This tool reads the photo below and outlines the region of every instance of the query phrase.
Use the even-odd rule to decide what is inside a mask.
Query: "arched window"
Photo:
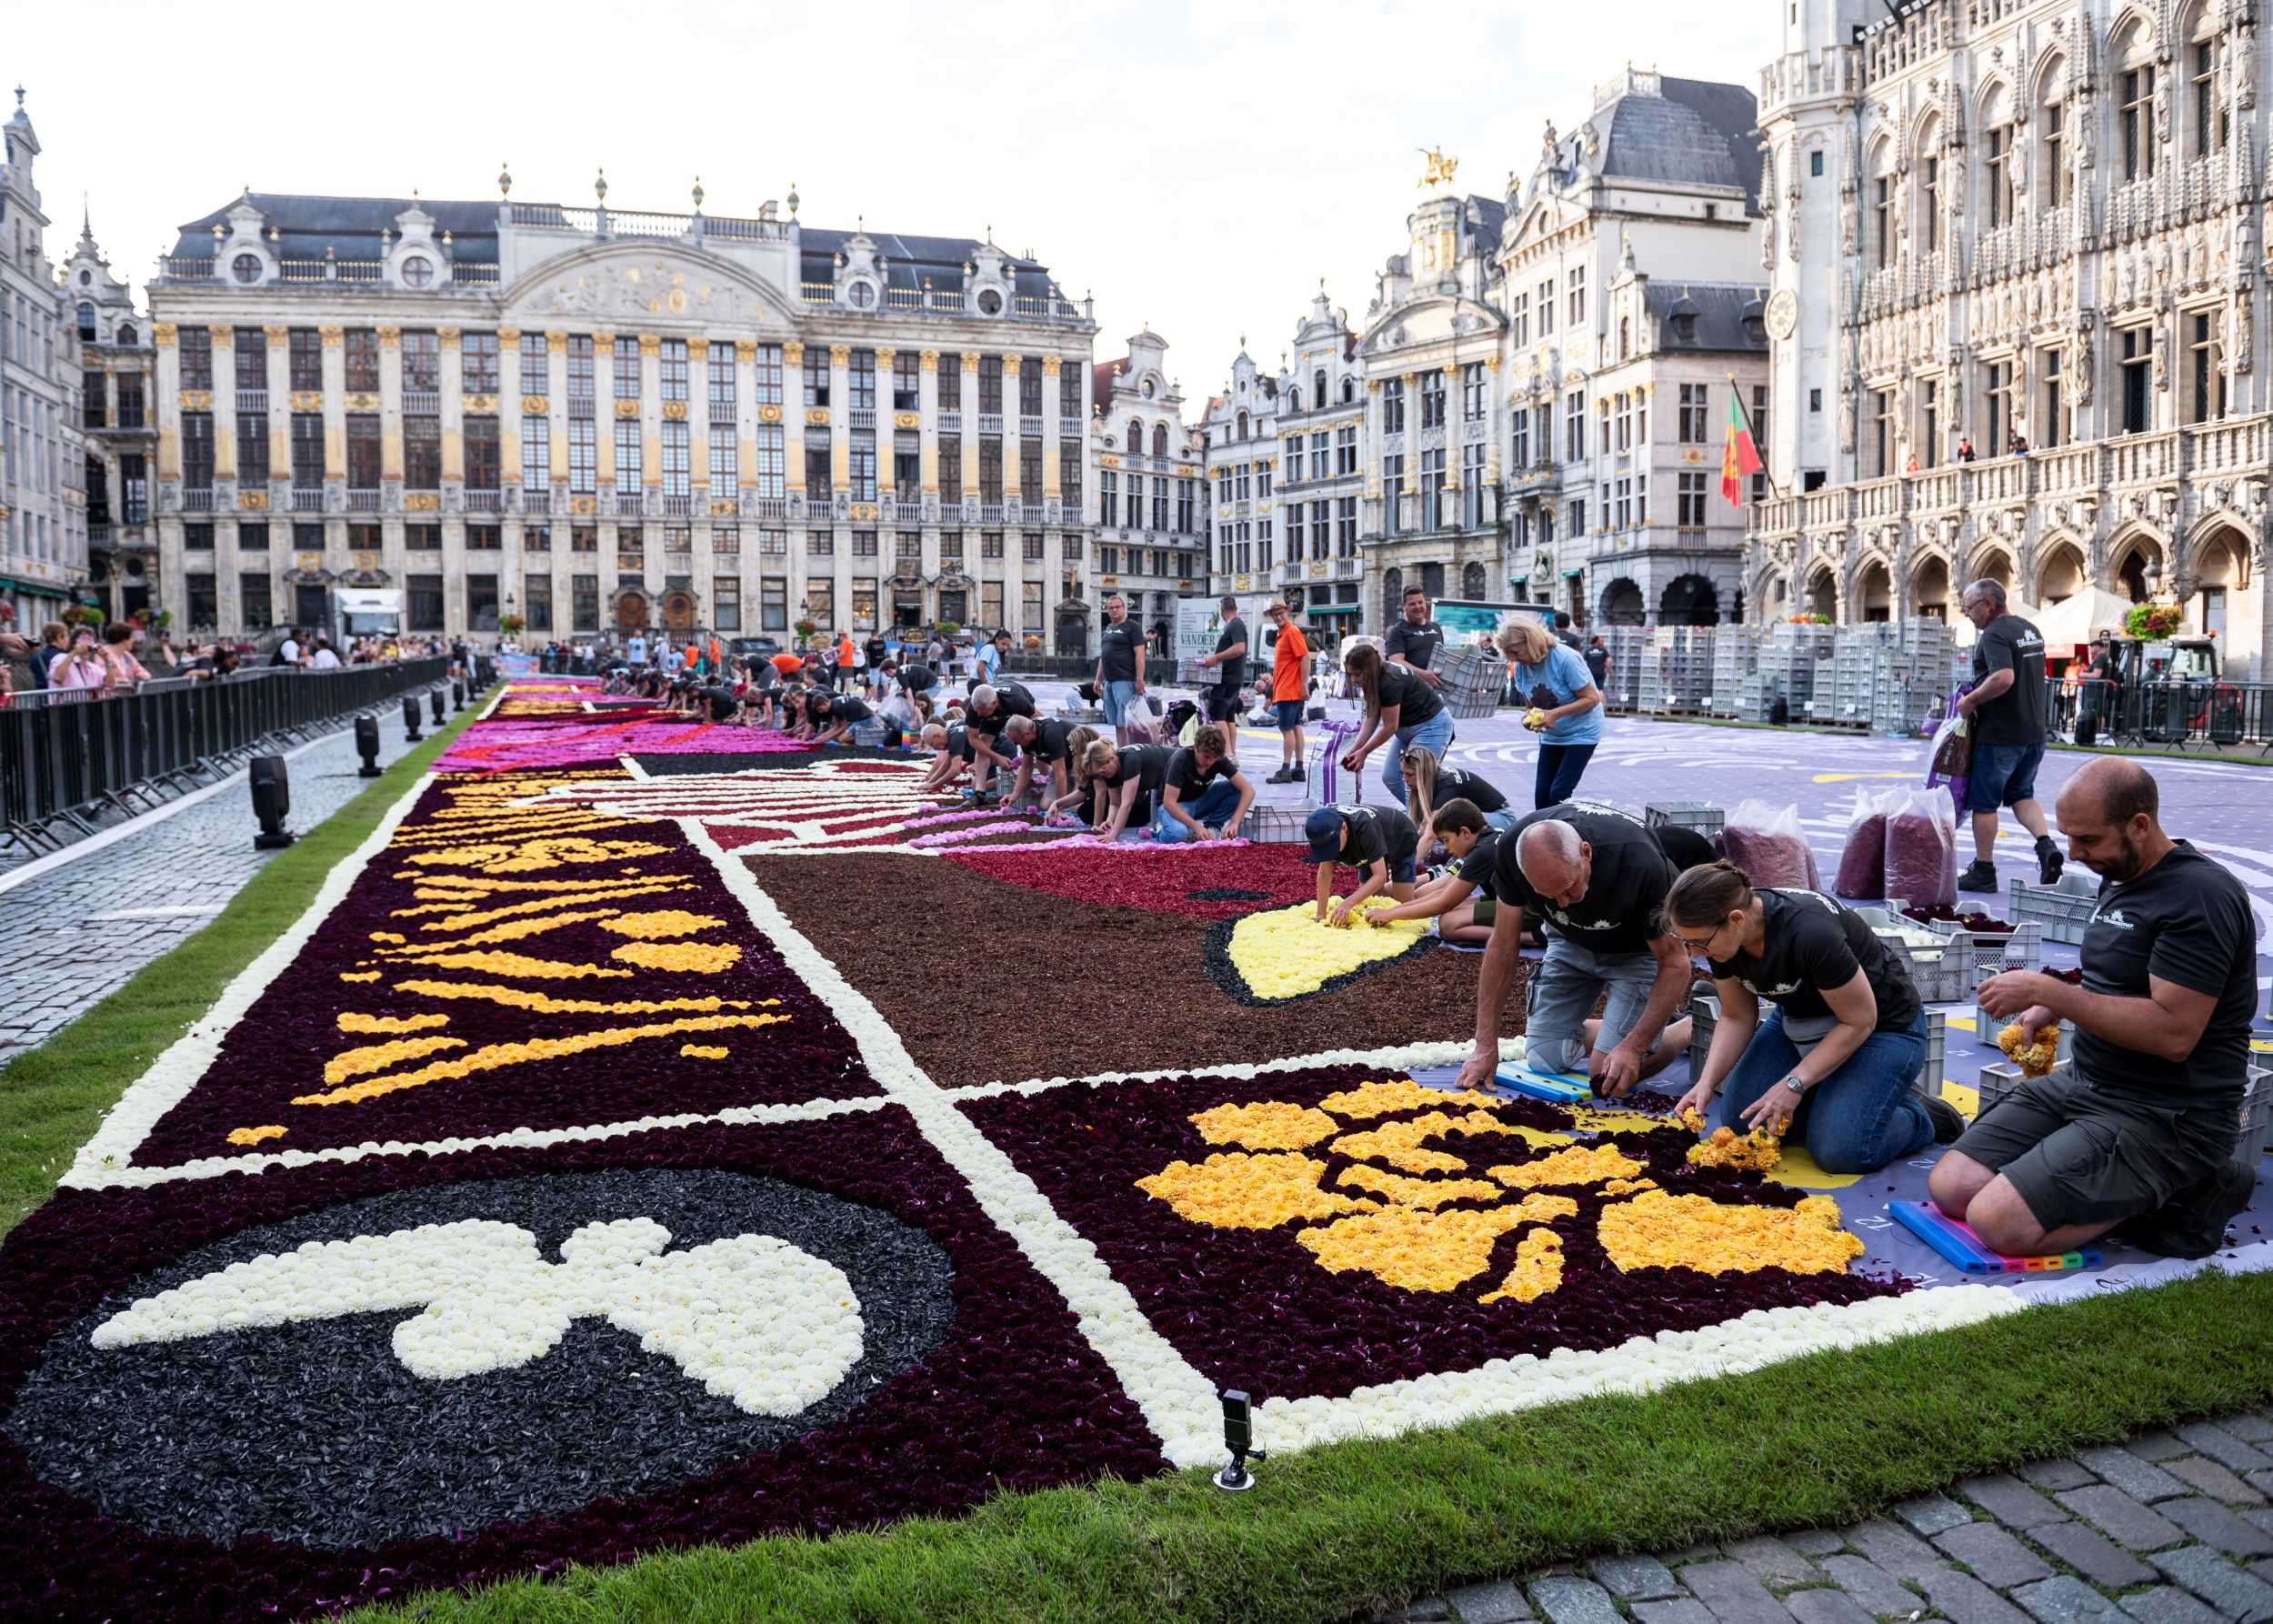
[[[1618,358],[1622,361],[1627,358],[1631,352],[1631,325],[1630,318],[1623,316],[1619,319],[1617,350]]]
[[[2231,134],[2230,104],[2218,97],[2217,87],[2218,70],[2218,29],[2208,5],[2198,5],[2182,27],[2181,37],[2186,40],[2183,66],[2187,79],[2185,150],[2188,161],[2200,161],[2225,151]]]
[[[2115,135],[2112,155],[2118,181],[2124,185],[2153,177],[2158,169],[2158,145],[2154,126],[2155,66],[2152,38],[2145,23],[2135,20],[2119,34],[2109,55],[2113,64]]]
[[[1236,438],[1243,442],[1249,437],[1249,422],[1248,414],[1244,408],[1237,414],[1236,426]]]
[[[2069,188],[2068,171],[2069,152],[2064,86],[2067,75],[2064,59],[2056,57],[2043,68],[2039,81],[2040,104],[2037,115],[2037,152],[2038,159],[2037,195],[2046,209],[2058,208],[2068,202]]]
[[[1128,423],[1126,433],[1126,454],[1131,456],[1142,456],[1144,448],[1143,427],[1141,421],[1132,418]]]
[[[132,323],[122,323],[116,330],[116,342],[123,346],[135,346],[138,342],[136,328]]]
[[[1917,159],[1914,166],[1918,183],[1917,209],[1912,236],[1925,254],[1938,253],[1940,219],[1943,204],[1941,175],[1941,132],[1938,118],[1929,116],[1919,125],[1916,142]]]
[[[1290,389],[1287,401],[1287,408],[1290,413],[1300,414],[1303,410],[1301,391],[1298,387]]]
[[[1168,435],[1165,424],[1156,424],[1153,434],[1152,455],[1157,458],[1164,458],[1168,456]]]
[[[1383,577],[1384,625],[1394,625],[1400,617],[1403,590],[1403,578],[1401,569],[1391,568],[1385,571]]]
[[[1353,378],[1345,377],[1341,388],[1341,404],[1351,404],[1355,398],[1355,383]]]
[[[1324,369],[1313,369],[1312,399],[1315,406],[1322,406],[1327,404],[1327,375]]]

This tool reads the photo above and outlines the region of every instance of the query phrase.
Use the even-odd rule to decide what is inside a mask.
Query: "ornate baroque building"
[[[1223,394],[1210,398],[1203,414],[1207,484],[1210,486],[1214,568],[1211,576],[1217,594],[1270,591],[1277,558],[1276,481],[1278,473],[1277,432],[1279,379],[1263,371],[1247,352],[1243,334],[1241,352],[1235,357]]]
[[[1507,331],[1497,259],[1506,212],[1504,201],[1455,190],[1455,161],[1433,152],[1419,188],[1428,195],[1408,217],[1407,248],[1387,260],[1365,316],[1357,350],[1365,377],[1367,476],[1359,508],[1365,630],[1393,620],[1405,585],[1418,582],[1434,597],[1494,598],[1504,595],[1519,570],[1512,566],[1501,507],[1501,461],[1509,408],[1500,380]]]
[[[77,325],[66,317],[66,300],[45,248],[45,217],[34,170],[41,147],[18,88],[14,116],[0,130],[0,599],[14,610],[14,627],[32,631],[85,594],[88,563],[80,401],[81,361]]]
[[[1965,579],[1995,576],[2028,603],[2047,606],[2089,588],[2180,604],[2191,632],[2217,631],[2229,675],[2263,672],[2268,466],[2266,206],[2267,74],[2258,0],[1907,0],[1890,15],[1858,0],[1799,0],[1782,8],[1783,54],[1763,72],[1759,122],[1767,145],[1773,414],[1767,448],[1774,490],[1749,516],[1752,600],[1767,615],[1809,609],[1847,621],[1950,612]]]
[[[494,203],[247,195],[188,226],[149,292],[156,350],[157,508],[165,594],[194,630],[333,624],[342,590],[367,606],[398,592],[406,631],[486,634],[515,615],[537,637],[660,626],[786,638],[802,619],[827,631],[943,621],[1085,640],[1089,611],[1087,394],[1095,323],[1038,263],[985,241],[809,229],[769,203],[752,219],[688,215],[634,213],[597,207],[515,202],[505,175]]]
[[[67,312],[82,349],[81,389],[86,526],[91,591],[108,617],[122,617],[152,607],[158,565],[157,534],[151,521],[151,476],[155,461],[157,426],[152,408],[155,354],[148,321],[135,309],[130,286],[114,276],[87,224],[62,274]]]
[[[1519,188],[1511,184],[1506,230],[1496,254],[1507,358],[1507,486],[1510,579],[1494,586],[1567,610],[1578,624],[1708,624],[1740,613],[1744,517],[1719,495],[1720,446],[1731,388],[1756,419],[1767,411],[1764,276],[1760,268],[1759,158],[1752,94],[1737,85],[1679,79],[1629,68],[1597,89],[1588,116],[1566,133],[1548,126],[1538,163]]]
[[[1357,355],[1357,339],[1344,313],[1331,305],[1323,284],[1294,335],[1291,358],[1282,353],[1276,425],[1282,447],[1278,499],[1282,555],[1272,584],[1288,601],[1316,646],[1331,647],[1341,636],[1357,630],[1362,618],[1361,505],[1366,490],[1366,373]]]
[[[1181,387],[1166,373],[1167,341],[1147,328],[1129,339],[1126,356],[1094,366],[1092,435],[1096,496],[1094,515],[1099,600],[1116,592],[1127,597],[1130,615],[1149,631],[1160,623],[1174,624],[1176,598],[1205,589],[1207,506],[1204,444],[1200,431],[1183,423]]]

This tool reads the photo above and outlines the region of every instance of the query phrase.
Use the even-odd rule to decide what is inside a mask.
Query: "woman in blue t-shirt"
[[[1494,639],[1498,652],[1515,663],[1515,685],[1531,705],[1524,724],[1541,736],[1535,786],[1535,807],[1543,808],[1571,797],[1602,736],[1603,699],[1582,657],[1537,620],[1517,617],[1500,627]],[[1538,691],[1543,687],[1553,698],[1552,705],[1541,705]]]

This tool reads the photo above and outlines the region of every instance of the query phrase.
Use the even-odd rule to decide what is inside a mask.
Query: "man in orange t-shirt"
[[[836,648],[836,686],[839,690],[853,687],[853,674],[859,657],[857,649],[846,632],[840,630]]]
[[[1282,742],[1282,767],[1267,780],[1277,784],[1306,781],[1304,717],[1307,707],[1308,647],[1301,630],[1293,624],[1287,604],[1281,600],[1270,603],[1265,611],[1276,636],[1270,690]]]

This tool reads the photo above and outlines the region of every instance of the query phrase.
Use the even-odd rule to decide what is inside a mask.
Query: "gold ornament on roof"
[[[1446,155],[1439,145],[1427,149],[1418,149],[1427,161],[1423,175],[1416,185],[1421,189],[1438,187],[1448,188],[1454,185],[1459,159]]]

